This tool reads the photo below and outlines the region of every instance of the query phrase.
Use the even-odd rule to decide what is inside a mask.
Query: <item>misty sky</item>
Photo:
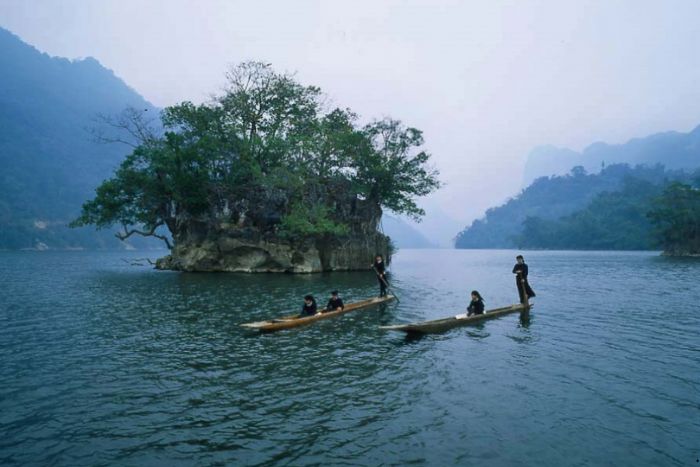
[[[526,154],[536,145],[553,144],[578,150],[594,141],[622,142],[632,137],[667,130],[687,131],[700,123],[700,1],[691,1],[400,1],[266,1],[0,0],[0,24],[37,48],[52,55],[74,58],[93,56],[158,107],[186,100],[202,102],[223,86],[223,74],[230,64],[249,59],[269,61],[279,71],[296,71],[301,82],[319,85],[337,105],[352,108],[366,120],[389,115],[425,131],[427,146],[447,186],[425,203],[429,210],[438,206],[464,226],[486,209],[519,192]]]

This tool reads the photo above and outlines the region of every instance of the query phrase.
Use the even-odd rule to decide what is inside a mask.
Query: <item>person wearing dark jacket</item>
[[[377,276],[380,288],[380,297],[383,297],[387,295],[387,283],[385,266],[382,255],[377,255],[374,262],[372,266]]]
[[[304,298],[304,304],[300,316],[303,317],[312,316],[317,313],[317,306],[316,301],[312,295],[306,295]]]
[[[484,313],[484,308],[485,308],[483,299],[477,290],[473,290],[471,293],[471,301],[467,309],[468,313],[467,314],[468,317],[474,315],[480,315]]]
[[[516,258],[516,264],[513,269],[513,274],[516,274],[516,283],[521,303],[526,303],[528,299],[535,297],[536,295],[528,283],[528,267],[522,255],[518,255]]]
[[[339,296],[337,291],[331,291],[331,297],[328,302],[323,312],[327,312],[341,310],[341,311],[345,308],[342,300]]]

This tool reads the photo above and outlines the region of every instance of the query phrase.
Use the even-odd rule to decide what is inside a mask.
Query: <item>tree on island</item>
[[[678,182],[673,182],[666,187],[662,195],[655,200],[653,209],[649,212],[648,216],[655,228],[655,233],[666,254],[677,256],[690,255],[700,255],[700,190],[690,185]]]
[[[438,172],[428,166],[430,155],[422,150],[423,140],[421,130],[406,127],[396,120],[384,119],[360,127],[357,115],[348,109],[326,109],[325,98],[318,87],[301,85],[291,75],[276,73],[268,63],[246,62],[232,69],[227,75],[228,86],[224,94],[205,104],[182,103],[165,109],[161,116],[163,131],[159,137],[145,130],[131,133],[146,135],[110,178],[97,187],[95,198],[85,203],[75,226],[93,224],[100,229],[118,224],[122,230],[116,235],[123,240],[134,234],[162,238],[173,251],[180,245],[202,244],[205,240],[218,241],[223,235],[299,245],[312,241],[330,243],[335,239],[375,235],[382,208],[418,219],[424,214],[414,200],[439,188]],[[161,231],[166,227],[173,239],[173,245]]]

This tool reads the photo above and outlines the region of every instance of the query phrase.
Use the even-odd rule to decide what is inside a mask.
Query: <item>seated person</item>
[[[328,302],[323,312],[335,311],[339,310],[341,311],[345,308],[342,299],[338,295],[338,291],[331,291],[331,297]]]
[[[304,298],[304,304],[300,313],[300,317],[306,317],[315,315],[317,312],[317,305],[315,300],[312,295],[306,295]]]
[[[481,296],[478,291],[474,290],[471,293],[471,301],[467,309],[468,312],[467,317],[474,315],[479,315],[484,313],[484,302]]]

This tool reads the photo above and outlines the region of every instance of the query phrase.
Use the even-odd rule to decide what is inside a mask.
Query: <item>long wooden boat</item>
[[[382,303],[386,303],[396,298],[392,295],[388,295],[384,297],[377,297],[352,303],[346,304],[343,310],[333,311],[322,313],[318,313],[312,316],[301,317],[297,314],[270,320],[240,324],[240,326],[261,331],[274,331],[292,328],[309,324],[318,321],[336,317],[343,314],[377,305]]]
[[[517,312],[527,312],[533,305],[514,304],[507,307],[498,308],[489,310],[482,314],[478,315],[473,315],[469,317],[465,314],[458,315],[442,319],[406,324],[401,324],[385,326],[380,326],[381,329],[395,331],[400,331],[412,334],[420,334],[439,333],[444,332],[453,328],[473,324],[498,317]]]

